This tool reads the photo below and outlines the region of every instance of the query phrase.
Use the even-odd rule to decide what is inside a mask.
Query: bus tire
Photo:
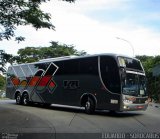
[[[29,105],[29,97],[27,93],[25,93],[24,95],[23,93],[22,100],[22,104],[25,105]]]
[[[85,104],[85,112],[88,114],[93,114],[95,110],[95,104],[93,100],[94,99],[92,99],[88,97],[88,98]]]
[[[17,93],[15,98],[16,100],[16,104],[21,105],[22,104],[22,100],[21,95],[20,93]]]

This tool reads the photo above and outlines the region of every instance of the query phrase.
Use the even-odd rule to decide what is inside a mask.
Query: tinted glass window
[[[57,61],[59,62],[54,62],[58,67],[58,69],[56,73],[56,75],[63,75],[64,73],[64,62],[62,61]]]
[[[12,67],[9,67],[7,73],[7,77],[12,77],[10,78],[15,77],[16,77],[16,75]]]
[[[126,78],[123,88],[123,93],[127,95],[131,95],[136,96],[141,95],[143,95],[141,96],[146,95],[146,80],[145,76],[134,74],[128,73],[126,74]]]
[[[41,63],[35,64],[35,68],[38,69],[36,68],[41,69],[45,71],[50,67],[48,66],[52,63],[48,62],[44,62],[46,63]]]
[[[64,74],[78,74],[79,70],[79,60],[75,59],[76,60],[68,60],[64,61]]]
[[[46,68],[45,72],[44,76],[49,76],[53,75],[56,71],[58,67],[52,63],[47,67],[47,70]]]
[[[14,67],[14,71],[15,71],[17,76],[20,77],[25,77],[25,76],[20,66],[14,66],[13,69]]]
[[[44,72],[43,70],[38,70],[35,74],[35,76],[42,76]]]
[[[128,58],[124,57],[118,57],[118,59],[120,66],[125,67],[130,69],[134,69],[138,70],[143,71],[140,61],[139,61],[135,59]]]
[[[44,63],[30,64],[29,66],[31,70],[34,75],[40,70],[46,71],[50,64],[50,62],[48,62]]]
[[[32,75],[32,73],[28,65],[22,65],[21,67],[26,77],[31,77]]]
[[[96,57],[93,57],[89,58],[84,58],[80,59],[80,73],[83,74],[88,74],[97,75],[98,73],[98,58]]]
[[[58,69],[56,73],[56,75],[67,75],[78,74],[79,72],[79,60],[77,59],[71,59],[73,60],[68,60],[62,61],[54,62],[58,67]]]
[[[34,76],[35,74],[38,70],[38,66],[37,68],[34,64],[30,64],[29,67],[31,70],[33,74]]]
[[[100,64],[101,76],[104,83],[107,89],[111,91],[112,92],[116,93],[120,93],[121,92],[120,81],[119,71],[116,60],[114,58],[107,56],[101,56],[100,60]]]
[[[98,58],[96,57],[92,57],[90,58],[84,58],[76,59],[61,61],[54,62],[59,68],[57,72],[56,71],[56,75],[71,74],[69,75],[74,74],[93,74],[91,75],[96,74],[97,76],[98,72]]]

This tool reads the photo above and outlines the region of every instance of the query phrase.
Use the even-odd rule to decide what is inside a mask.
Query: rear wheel
[[[22,98],[22,101],[23,105],[29,105],[29,97],[27,93],[25,93]]]
[[[87,114],[91,114],[94,113],[95,109],[95,104],[93,100],[94,99],[88,98],[85,104],[85,111]]]
[[[21,103],[22,105],[22,101],[20,93],[17,93],[16,98],[16,104],[20,105]]]

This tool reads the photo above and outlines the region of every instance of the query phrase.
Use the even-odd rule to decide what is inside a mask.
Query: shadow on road
[[[53,110],[66,112],[79,113],[85,114],[85,111],[83,107],[77,107],[62,105],[53,104],[53,105],[46,107],[48,106],[45,106],[37,104],[31,104],[33,105],[25,106],[23,107],[34,107],[44,109]],[[132,112],[134,111],[129,112],[131,111],[123,112],[114,112],[106,110],[97,110],[92,114],[90,115],[94,115],[103,116],[122,118],[129,117],[140,116],[144,114],[140,111],[138,112],[136,111]],[[17,105],[16,103],[15,105]]]
[[[130,117],[139,116],[143,115],[143,113],[135,112],[137,111],[133,112],[128,112],[130,111],[126,112],[112,112],[105,110],[107,111],[96,111],[95,114],[98,115],[104,116],[115,117],[119,118],[117,117],[122,118]]]

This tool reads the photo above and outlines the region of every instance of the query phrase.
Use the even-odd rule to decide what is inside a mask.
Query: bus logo
[[[79,88],[79,81],[77,80],[64,80],[63,83],[64,89],[75,89]]]

